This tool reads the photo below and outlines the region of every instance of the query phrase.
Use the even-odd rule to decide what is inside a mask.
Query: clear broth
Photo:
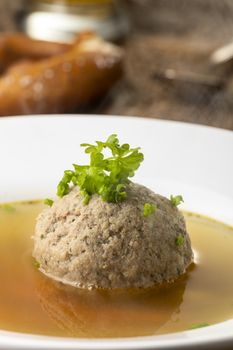
[[[0,207],[0,275],[1,279],[0,296],[0,329],[19,332],[56,336],[89,337],[123,337],[153,335],[180,331],[205,325],[217,323],[233,317],[233,280],[232,276],[233,256],[233,229],[220,223],[201,216],[185,213],[188,230],[190,234],[193,248],[198,254],[198,262],[190,268],[188,272],[174,283],[150,289],[105,291],[101,290],[86,291],[68,287],[47,278],[40,273],[34,265],[31,257],[32,245],[32,236],[36,217],[43,207],[41,202],[25,202]]]

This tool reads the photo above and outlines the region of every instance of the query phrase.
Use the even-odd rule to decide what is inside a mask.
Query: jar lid
[[[116,40],[125,36],[129,29],[129,23],[124,11],[120,6],[112,2],[95,4],[90,4],[90,2],[86,5],[83,4],[66,6],[61,4],[46,4],[36,5],[33,11],[26,16],[23,24],[25,32],[30,36],[36,39],[55,41],[66,42],[72,41],[77,35],[77,33],[87,30],[93,30],[105,39],[108,40]]]

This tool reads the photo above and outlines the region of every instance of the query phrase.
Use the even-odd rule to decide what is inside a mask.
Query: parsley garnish
[[[145,203],[143,209],[143,214],[146,218],[147,217],[154,213],[156,208],[156,206],[152,204],[148,203]]]
[[[40,268],[40,264],[37,260],[33,260],[33,264],[35,268],[39,269]]]
[[[190,327],[190,329],[196,329],[206,327],[211,325],[208,323],[202,322],[204,323],[195,324]]]
[[[130,183],[129,178],[133,177],[135,172],[139,167],[144,158],[139,148],[131,149],[129,144],[120,145],[116,134],[113,134],[108,138],[106,142],[96,141],[96,145],[88,144],[81,144],[82,147],[85,147],[85,153],[90,155],[90,165],[83,165],[73,164],[74,170],[66,170],[62,179],[59,183],[57,189],[57,194],[60,198],[69,193],[72,186],[78,186],[84,199],[84,203],[87,204],[93,194],[97,194],[101,196],[103,200],[107,202],[118,203],[126,198],[126,185]],[[103,153],[106,149],[111,151],[111,156],[106,158]]]
[[[176,207],[182,203],[180,202],[184,202],[183,197],[180,195],[175,196],[171,195],[170,198],[170,200],[173,206],[177,206]]]
[[[178,235],[176,238],[175,242],[177,246],[182,246],[184,242],[184,237],[182,235]]]
[[[48,198],[44,200],[44,204],[45,204],[51,207],[53,205],[54,201],[51,199]]]
[[[8,204],[4,204],[0,205],[0,209],[2,209],[9,213],[12,213],[16,211],[16,209],[13,205],[6,203]]]

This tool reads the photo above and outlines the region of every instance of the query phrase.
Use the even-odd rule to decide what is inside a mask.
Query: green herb
[[[16,209],[13,205],[9,204],[2,204],[1,206],[0,204],[0,209],[2,209],[10,213],[12,213],[16,211]]]
[[[33,264],[35,268],[39,269],[40,268],[40,264],[37,260],[33,260]]]
[[[108,138],[106,142],[96,141],[96,145],[88,144],[81,144],[82,147],[85,147],[85,153],[89,154],[90,158],[90,165],[83,165],[73,164],[74,170],[66,170],[62,179],[58,185],[57,194],[60,198],[69,193],[72,186],[78,186],[86,204],[89,202],[90,198],[93,194],[97,194],[101,196],[103,200],[107,202],[118,203],[126,198],[126,185],[130,183],[129,178],[133,177],[136,171],[139,167],[144,158],[139,148],[131,149],[129,144],[120,145],[117,135],[113,134]],[[110,150],[111,156],[105,158],[104,153],[105,150]]]
[[[196,329],[210,326],[210,324],[203,322],[204,323],[195,324],[190,327],[190,329]]]
[[[143,214],[146,218],[147,217],[154,213],[156,208],[156,206],[152,204],[148,203],[145,203],[143,209]]]
[[[48,198],[44,200],[44,204],[45,204],[51,207],[53,205],[54,201],[51,199]]]
[[[184,202],[183,197],[180,195],[175,196],[171,195],[170,198],[170,200],[173,206],[177,206],[176,207],[182,203],[180,202]]]
[[[180,236],[177,236],[175,242],[177,246],[182,246],[184,242],[184,237],[182,235],[178,235]]]

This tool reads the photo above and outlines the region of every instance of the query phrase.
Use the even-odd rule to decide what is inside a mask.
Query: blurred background
[[[124,64],[124,73],[122,78],[106,96],[93,105],[88,106],[85,112],[124,115],[131,115],[184,121],[220,127],[233,130],[233,0],[126,0],[122,1],[100,0],[69,0],[65,1],[53,0],[0,0],[0,32],[22,31],[37,39],[60,41],[71,41],[73,33],[91,28],[97,31],[105,38],[114,42],[125,49]]]

